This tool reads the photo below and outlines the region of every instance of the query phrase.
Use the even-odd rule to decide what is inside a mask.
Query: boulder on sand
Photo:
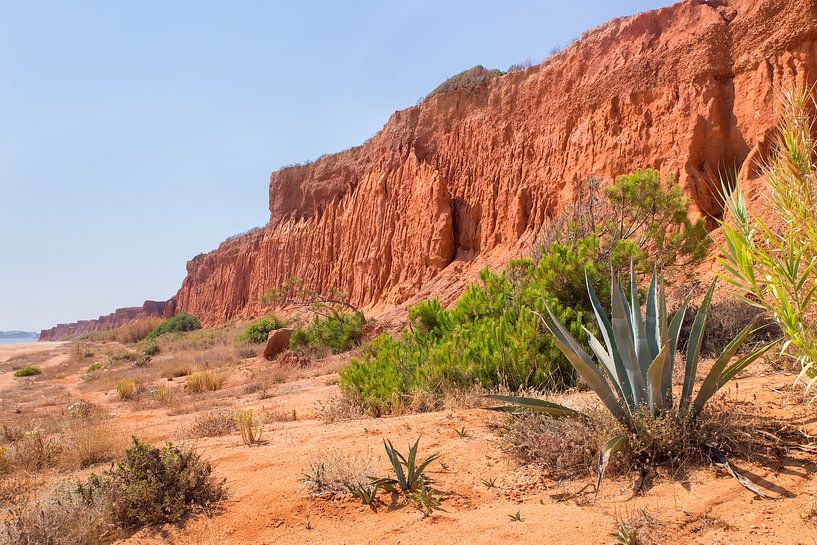
[[[288,349],[290,338],[293,332],[293,329],[285,328],[274,330],[269,333],[265,349],[264,348],[263,357],[268,360],[271,360],[281,353]]]

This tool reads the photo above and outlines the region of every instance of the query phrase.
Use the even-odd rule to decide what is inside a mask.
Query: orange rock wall
[[[785,84],[814,82],[817,47],[817,5],[814,0],[793,2],[775,0],[708,2],[690,0],[659,10],[611,21],[538,66],[495,79],[480,91],[441,94],[393,115],[380,133],[362,146],[273,173],[269,184],[270,222],[263,231],[230,242],[188,263],[188,275],[178,294],[178,307],[212,324],[237,316],[260,314],[262,294],[295,275],[316,289],[342,289],[359,306],[379,312],[424,294],[454,297],[479,266],[500,264],[532,247],[545,220],[570,204],[576,182],[592,174],[604,180],[646,165],[677,175],[699,212],[717,216],[720,212],[713,196],[721,174],[737,170],[774,124],[777,94]],[[754,176],[747,167],[741,176]]]

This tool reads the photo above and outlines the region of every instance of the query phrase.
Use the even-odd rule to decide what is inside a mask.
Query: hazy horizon
[[[0,230],[7,238],[0,275],[0,330],[37,331],[61,323],[94,318],[149,299],[162,300],[173,296],[184,278],[186,261],[234,234],[267,223],[268,175],[278,168],[358,145],[381,129],[392,112],[410,106],[451,75],[477,64],[504,69],[515,63],[546,58],[554,46],[565,45],[585,31],[612,18],[671,4],[665,1],[629,0],[611,4],[597,0],[570,4],[526,1],[505,5],[489,2],[415,2],[408,4],[357,3],[355,9],[329,2],[289,4],[242,3],[137,3],[80,2],[48,6],[2,1],[4,17],[0,21],[0,116],[6,129],[0,139]]]

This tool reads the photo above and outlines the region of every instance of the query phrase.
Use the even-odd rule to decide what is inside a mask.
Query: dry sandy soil
[[[497,436],[486,426],[495,415],[481,409],[461,409],[385,418],[366,418],[326,423],[317,418],[316,406],[338,394],[336,369],[349,357],[333,357],[310,372],[284,374],[259,358],[238,359],[229,365],[229,378],[223,390],[195,397],[179,389],[182,379],[155,378],[177,388],[175,402],[166,408],[149,402],[120,402],[113,390],[113,379],[82,380],[85,362],[77,362],[72,344],[40,343],[28,345],[0,345],[0,418],[4,423],[46,412],[63,415],[68,404],[79,399],[91,401],[113,416],[123,432],[156,443],[167,441],[191,443],[216,465],[215,473],[226,480],[230,495],[217,511],[192,515],[183,524],[144,529],[121,542],[131,544],[272,544],[465,543],[608,544],[619,521],[635,518],[648,522],[650,542],[673,544],[817,544],[817,483],[814,477],[816,455],[795,451],[779,467],[771,468],[742,461],[737,466],[774,499],[761,499],[715,468],[695,467],[682,478],[658,477],[643,495],[633,496],[634,473],[609,477],[595,502],[589,489],[582,491],[592,478],[553,483],[503,450]],[[375,511],[346,497],[332,499],[310,496],[299,479],[309,463],[321,454],[334,449],[344,457],[370,456],[380,474],[387,474],[382,439],[389,438],[402,450],[419,436],[421,455],[439,451],[441,459],[431,467],[435,486],[447,494],[439,508],[427,517],[412,506],[390,505],[385,500]],[[801,389],[792,386],[793,376],[760,366],[728,388],[724,395],[781,418],[814,435],[817,431],[815,409],[804,404]],[[297,414],[293,422],[267,417],[261,446],[245,447],[235,432],[218,438],[190,439],[188,430],[200,411],[216,408],[255,408],[259,414]],[[41,366],[44,374],[33,378],[12,378],[12,369],[22,362]],[[116,344],[85,345],[96,354],[121,349]],[[262,379],[264,396],[246,385]],[[481,480],[496,479],[496,487],[488,490]],[[455,431],[464,426],[469,433],[463,438]],[[149,365],[164,366],[160,356]],[[50,474],[52,481],[67,476]],[[518,512],[522,521],[510,520]]]

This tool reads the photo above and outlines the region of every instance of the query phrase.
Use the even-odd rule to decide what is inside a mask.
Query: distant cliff
[[[0,340],[7,340],[12,339],[16,340],[21,339],[25,339],[38,340],[39,334],[35,332],[23,331],[0,331]]]
[[[817,75],[817,0],[687,0],[662,9],[610,21],[537,66],[435,94],[415,106],[394,113],[381,131],[363,145],[273,173],[269,185],[270,222],[262,229],[234,238],[187,263],[187,275],[176,297],[176,310],[193,313],[207,326],[263,312],[262,295],[295,275],[314,290],[344,290],[355,305],[379,315],[422,296],[436,295],[450,302],[482,266],[498,266],[533,248],[545,222],[572,203],[577,183],[592,174],[603,181],[644,166],[675,174],[698,213],[717,218],[722,213],[715,198],[722,173],[740,169],[741,180],[756,180],[753,160],[764,155],[775,122],[779,91],[793,83],[813,84]]]
[[[114,312],[96,319],[84,320],[69,324],[60,324],[49,329],[42,330],[39,337],[40,341],[50,341],[76,337],[96,331],[116,328],[138,319],[154,316],[165,318],[172,316],[175,312],[175,297],[167,301],[145,301],[141,307],[130,307],[118,309]]]

